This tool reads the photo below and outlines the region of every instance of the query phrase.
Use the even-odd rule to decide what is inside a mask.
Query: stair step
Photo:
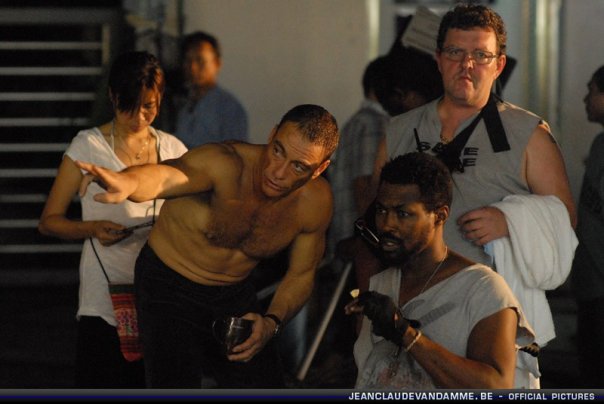
[[[38,266],[31,266],[27,268],[20,268],[15,266],[9,267],[3,267],[0,271],[0,285],[4,288],[31,288],[42,287],[46,288],[59,287],[72,287],[78,284],[79,280],[78,266],[79,264],[79,253],[78,256],[78,261],[69,268],[68,262],[62,262],[63,264],[54,268]]]
[[[43,107],[40,106],[41,102],[37,101],[0,101],[0,111],[2,111],[2,116],[6,118],[27,118],[56,117],[60,118],[81,117],[89,116],[92,104],[92,101],[79,101],[44,101]]]
[[[39,253],[36,254],[23,252],[19,253],[0,253],[0,274],[7,268],[23,268],[23,274],[27,274],[25,269],[30,268],[41,267],[46,268],[50,271],[57,269],[70,268],[77,269],[79,266],[81,252],[75,252]],[[30,277],[23,276],[23,284],[38,283],[38,281],[34,278],[38,273],[33,272]]]
[[[30,88],[48,92],[56,91],[60,92],[87,91],[97,88],[99,79],[98,75],[89,75],[62,75],[62,80],[57,80],[57,76],[31,76],[27,77],[28,85]],[[18,76],[5,75],[0,77],[0,92],[8,92],[23,91],[22,77]]]
[[[2,143],[38,143],[42,142],[55,143],[62,143],[67,144],[71,142],[71,141],[78,131],[85,128],[82,126],[65,126],[43,127],[23,127],[15,126],[8,130],[3,130],[0,134],[0,147],[2,147]]]
[[[27,159],[27,169],[33,169],[46,168],[55,169],[60,165],[63,158],[63,151],[34,151],[26,152],[22,151],[8,152],[0,152],[0,157],[2,160],[2,164],[3,170],[13,169],[17,170],[23,168],[23,163],[24,159]]]
[[[83,240],[63,240],[55,237],[42,235],[37,229],[36,227],[28,227],[16,228],[0,228],[0,252],[4,248],[5,252],[9,246],[32,245],[40,245],[40,250],[42,250],[49,245],[74,245],[81,244]],[[11,249],[16,250],[16,247]],[[37,251],[30,251],[34,253]]]
[[[36,226],[42,212],[46,200],[44,194],[44,198],[42,201],[24,202],[6,202],[2,201],[2,197],[0,195],[0,228],[10,227],[10,225],[2,222],[6,220],[17,218],[29,220],[34,220],[34,226]],[[66,214],[67,217],[72,218],[77,218],[81,217],[81,207],[79,202],[73,201],[68,207]]]
[[[56,169],[52,175],[40,177],[26,177],[22,178],[18,177],[4,177],[0,174],[0,188],[2,191],[3,195],[42,193],[47,194],[50,190],[56,175]]]

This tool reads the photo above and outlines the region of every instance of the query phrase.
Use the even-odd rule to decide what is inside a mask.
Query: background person
[[[339,147],[327,172],[334,196],[334,216],[329,231],[329,252],[335,252],[335,246],[340,241],[354,235],[354,222],[365,210],[364,202],[365,194],[368,191],[376,152],[379,141],[385,134],[385,129],[390,117],[376,98],[376,92],[386,85],[389,60],[386,56],[381,56],[370,62],[366,67],[361,81],[364,97],[360,107],[342,128]]]
[[[180,139],[190,148],[206,143],[233,140],[247,141],[248,135],[248,120],[246,112],[240,101],[231,93],[218,85],[218,77],[222,64],[221,50],[218,40],[213,36],[207,33],[198,31],[184,37],[181,47],[182,66],[187,93],[187,99],[178,111],[175,132],[176,136]]]
[[[574,258],[571,279],[571,285],[578,304],[577,325],[577,344],[581,374],[580,380],[585,388],[604,388],[604,318],[601,313],[604,302],[604,242],[604,219],[602,211],[604,190],[603,186],[604,168],[604,133],[599,133],[594,139],[587,159],[578,207],[578,217],[577,234],[579,242]],[[604,126],[604,65],[594,72],[588,84],[588,92],[584,99],[587,117],[590,122],[598,123]]]
[[[441,78],[436,63],[431,56],[415,49],[401,46],[399,39],[385,58],[380,73],[383,77],[376,84],[374,93],[381,106],[393,117],[409,111],[425,104],[441,96],[443,91]],[[347,255],[352,255],[358,288],[362,291],[367,290],[370,276],[378,272],[382,267],[380,262],[371,248],[359,238],[355,238],[349,242],[347,247],[341,249]],[[356,181],[364,185],[356,194],[355,202],[358,209],[355,219],[363,215],[367,216],[366,223],[373,223],[372,217],[374,213],[371,203],[374,196],[370,184],[370,173],[361,180]],[[386,130],[384,127],[378,136],[373,137],[374,145],[359,144],[367,155],[371,152],[373,157],[372,166],[375,160],[379,143],[385,136]],[[356,137],[348,142],[357,142]],[[350,223],[349,232],[354,228]],[[335,223],[338,214],[336,209]],[[355,165],[360,160],[356,158]],[[338,165],[337,158],[334,165]],[[343,149],[344,143],[339,149]],[[353,167],[350,171],[355,172]],[[337,199],[339,194],[335,193]]]
[[[76,388],[144,388],[143,361],[127,362],[121,353],[112,303],[106,280],[99,260],[113,283],[133,283],[135,259],[149,235],[150,227],[122,233],[126,227],[154,220],[162,205],[162,199],[138,203],[126,201],[113,205],[102,204],[93,199],[92,194],[100,190],[97,184],[92,184],[91,192],[81,195],[82,221],[67,217],[67,210],[85,175],[73,162],[82,159],[119,171],[132,166],[157,163],[162,160],[178,157],[187,151],[185,146],[173,136],[155,129],[151,125],[158,113],[164,89],[164,74],[156,58],[147,52],[128,52],[116,57],[109,75],[109,97],[113,105],[114,119],[100,126],[80,131],[66,150],[40,219],[39,228],[41,233],[66,239],[89,239],[84,242],[80,264],[80,281],[78,318],[78,337],[76,351]],[[94,252],[92,242],[98,256]]]
[[[392,116],[396,116],[423,105],[441,96],[443,92],[442,82],[437,65],[432,56],[410,47],[398,46],[391,50],[389,54],[384,86],[377,89],[376,95],[383,108]]]

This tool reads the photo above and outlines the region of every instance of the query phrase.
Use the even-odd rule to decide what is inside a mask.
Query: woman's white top
[[[78,319],[82,316],[99,316],[112,326],[116,325],[112,304],[108,289],[108,283],[88,238],[84,241],[79,270],[80,279]],[[93,196],[104,191],[97,183],[91,183],[84,197],[81,198],[82,221],[107,220],[126,226],[137,225],[151,220],[158,214],[164,200],[149,201],[141,203],[126,201],[119,204],[105,204],[94,201]],[[121,283],[132,284],[134,279],[134,268],[136,259],[150,232],[151,227],[145,227],[134,231],[132,235],[109,247],[102,246],[98,240],[93,238],[94,246],[111,283]],[[116,155],[111,145],[105,139],[97,127],[80,131],[74,138],[64,155],[72,159],[90,163],[116,171],[121,171],[127,167]],[[183,143],[174,136],[150,127],[150,133],[156,138],[160,161],[179,157],[188,150]]]

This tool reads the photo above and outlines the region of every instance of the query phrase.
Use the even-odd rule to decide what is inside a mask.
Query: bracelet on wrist
[[[263,315],[263,317],[268,318],[270,318],[274,323],[275,321],[275,328],[273,333],[273,337],[275,337],[279,336],[282,330],[283,325],[281,319],[275,315],[270,313],[268,313]]]
[[[422,334],[421,330],[417,329],[416,330],[416,334],[414,338],[408,346],[404,348],[404,351],[407,352],[413,347],[422,335]]]

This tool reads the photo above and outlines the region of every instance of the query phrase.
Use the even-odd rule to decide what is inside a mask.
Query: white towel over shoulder
[[[529,321],[536,333],[536,341],[541,347],[556,336],[551,311],[545,295],[545,290],[555,289],[563,283],[569,275],[574,254],[578,241],[570,222],[568,212],[564,204],[556,196],[524,195],[511,195],[491,205],[500,209],[505,215],[510,235],[493,241],[485,245],[485,250],[494,257],[496,269],[504,278],[520,302]]]

